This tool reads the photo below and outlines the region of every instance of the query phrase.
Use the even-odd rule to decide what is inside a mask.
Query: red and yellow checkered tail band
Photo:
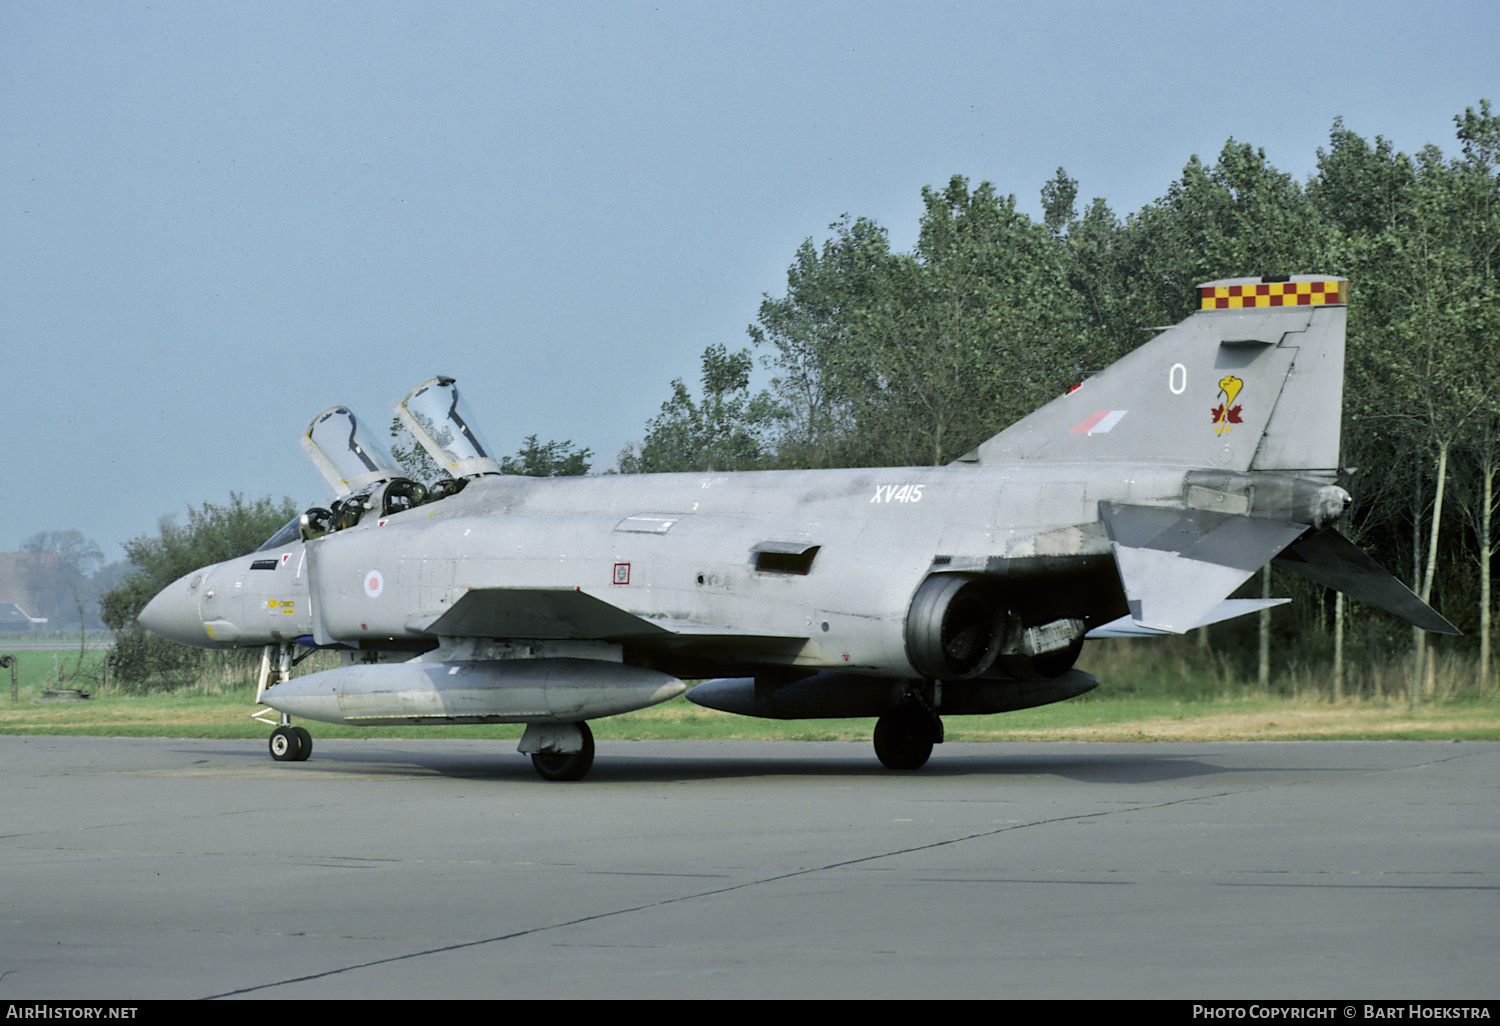
[[[1201,310],[1342,304],[1348,303],[1348,281],[1329,281],[1288,282],[1200,287]]]

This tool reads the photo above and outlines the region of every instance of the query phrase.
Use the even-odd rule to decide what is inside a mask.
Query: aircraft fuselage
[[[546,779],[578,779],[593,760],[586,720],[663,702],[703,677],[687,698],[710,709],[772,717],[877,716],[875,751],[891,768],[917,768],[942,738],[941,715],[1006,711],[1068,699],[1099,684],[1073,665],[1086,637],[1180,633],[1284,601],[1230,596],[1271,560],[1430,631],[1456,629],[1332,528],[1351,502],[1338,461],[1348,283],[1335,277],[1300,274],[1204,283],[1195,313],[945,467],[529,478],[502,475],[450,377],[431,378],[399,403],[396,412],[446,477],[429,485],[410,480],[346,406],[328,407],[312,421],[301,442],[339,498],[329,509],[313,508],[260,552],[193,572],[162,591],[140,614],[142,625],[183,643],[216,648],[279,644],[280,681],[261,694],[281,713],[350,723],[527,722],[521,746]],[[343,649],[345,666],[290,679],[290,641]],[[276,759],[305,758],[311,739],[285,721],[270,741]]]
[[[1100,501],[1148,505],[1179,500],[1189,468],[1081,464],[682,474],[543,479],[491,476],[476,479],[461,494],[309,541],[215,565],[179,581],[167,591],[182,598],[177,634],[201,630],[194,645],[229,648],[315,636],[320,643],[367,647],[459,636],[546,640],[602,638],[622,645],[628,661],[673,668],[679,675],[709,676],[776,665],[854,671],[899,677],[920,676],[908,657],[903,631],[913,594],[933,572],[981,574],[997,582],[1027,583],[1022,619],[1043,623],[1067,614],[1093,625],[1122,615],[1126,608],[1097,514]],[[438,633],[427,629],[473,592],[514,593],[522,598],[490,613],[507,619],[508,627],[451,617]],[[566,591],[602,600],[598,611],[567,600],[549,612],[548,601]],[[611,623],[604,603],[637,617]],[[185,624],[194,594],[198,625]]]

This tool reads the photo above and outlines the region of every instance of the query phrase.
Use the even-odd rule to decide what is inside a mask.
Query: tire
[[[592,766],[595,750],[594,740],[588,724],[581,721],[578,725],[582,734],[583,747],[578,753],[533,753],[531,757],[534,769],[545,781],[576,781],[582,779]]]
[[[297,728],[282,726],[275,729],[269,739],[269,747],[272,758],[277,761],[297,761],[302,747],[301,739],[297,732]]]
[[[899,707],[886,713],[877,721],[873,738],[876,755],[886,768],[905,771],[919,769],[930,757],[937,733],[930,715],[923,710],[907,707]]]
[[[311,735],[306,729],[295,725],[291,730],[297,735],[299,742],[299,749],[293,761],[306,761],[312,752],[313,742]]]

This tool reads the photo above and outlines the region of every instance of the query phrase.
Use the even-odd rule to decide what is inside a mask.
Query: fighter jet
[[[312,737],[290,717],[346,724],[526,723],[519,746],[545,780],[582,779],[595,755],[588,720],[651,706],[682,694],[705,707],[772,718],[875,717],[874,752],[891,769],[916,770],[943,739],[942,717],[1018,710],[1078,696],[1100,682],[1074,665],[1087,638],[1178,633],[1283,601],[1228,598],[1269,561],[1433,632],[1458,631],[1333,528],[1350,503],[1338,457],[1348,283],[1338,276],[1305,275],[1219,280],[1198,287],[1199,310],[946,467],[528,478],[501,474],[452,378],[432,378],[403,398],[396,411],[446,477],[432,485],[412,481],[346,406],[330,407],[315,418],[301,440],[339,500],[308,511],[252,554],[192,572],[162,591],[139,617],[155,633],[200,648],[266,646],[259,699],[282,715],[269,743],[275,759],[306,759]],[[342,652],[340,668],[290,678],[293,645]]]

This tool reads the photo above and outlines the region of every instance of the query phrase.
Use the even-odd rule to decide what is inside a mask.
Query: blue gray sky
[[[743,347],[763,294],[781,295],[795,247],[845,213],[877,219],[903,250],[915,242],[923,185],[989,180],[1039,218],[1039,190],[1060,166],[1122,216],[1158,198],[1194,153],[1211,162],[1229,137],[1263,147],[1273,165],[1305,180],[1334,120],[1410,152],[1430,143],[1454,153],[1452,117],[1486,97],[1500,103],[1500,4],[1485,2],[1246,4],[1239,3],[637,2],[220,3],[12,0],[0,6],[0,415],[0,549],[13,549],[37,531],[78,528],[116,560],[123,540],[155,530],[158,518],[236,491],[319,502],[325,487],[297,443],[311,417],[336,402],[381,425],[406,391],[437,372],[455,376],[493,448],[513,453],[529,433],[593,448],[602,471],[659,410],[676,376],[694,386],[705,346]]]

